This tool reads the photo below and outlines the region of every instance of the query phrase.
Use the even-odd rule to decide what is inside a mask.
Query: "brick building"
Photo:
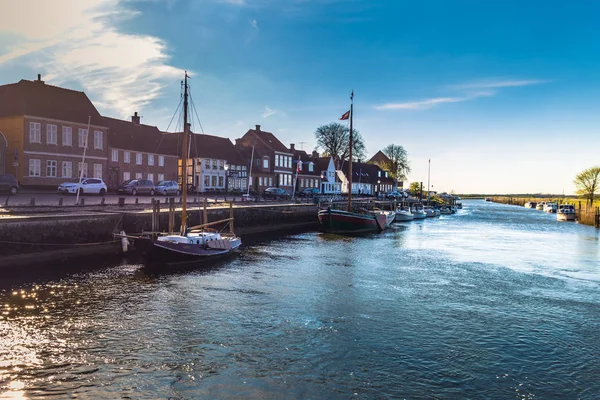
[[[141,124],[140,119],[136,111],[130,121],[126,121],[107,117],[103,117],[104,125],[109,128],[108,139],[108,153],[107,172],[105,180],[109,190],[114,190],[123,182],[132,179],[147,179],[155,183],[165,180],[177,180],[178,149],[169,145],[168,141],[164,140],[165,136],[157,127]]]
[[[105,178],[107,163],[107,135],[108,129],[99,113],[85,93],[48,85],[39,76],[36,81],[22,80],[16,83],[0,86],[0,135],[6,140],[0,161],[3,170],[16,176],[21,185],[36,187],[55,187],[63,181],[79,178],[79,173],[82,169],[84,177]],[[83,162],[84,150],[87,146],[85,157]]]
[[[321,172],[318,161],[319,155],[315,150],[311,155],[302,150],[296,150],[294,144],[290,144],[290,149],[293,153],[293,159],[294,169],[297,175],[296,186],[296,192],[299,192],[306,188],[316,188],[320,190]]]

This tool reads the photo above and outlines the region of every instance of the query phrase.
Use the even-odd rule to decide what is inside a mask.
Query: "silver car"
[[[154,188],[155,192],[164,195],[172,194],[178,196],[179,196],[181,192],[180,189],[179,184],[175,181],[160,181]]]

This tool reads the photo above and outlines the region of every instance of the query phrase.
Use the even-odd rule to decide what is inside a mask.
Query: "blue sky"
[[[597,127],[600,123],[600,2],[490,1],[228,0],[100,0],[43,2],[0,0],[0,5],[11,17],[0,26],[0,79],[3,84],[43,74],[47,82],[85,91],[105,115],[124,118],[138,110],[144,122],[165,129],[179,102],[179,82],[186,68],[192,75],[192,93],[205,132],[235,139],[257,123],[276,134],[285,144],[294,143],[310,151],[315,147],[314,130],[320,125],[334,121],[349,108],[349,91],[355,90],[355,126],[365,138],[369,156],[392,142],[406,147],[413,169],[408,181],[427,181],[427,163],[431,157],[431,182],[436,190],[468,193],[573,192],[572,178],[582,169],[599,164]]]

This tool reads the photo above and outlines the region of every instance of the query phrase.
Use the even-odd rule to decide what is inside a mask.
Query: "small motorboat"
[[[412,214],[414,219],[423,219],[427,218],[427,214],[424,210],[423,206],[419,205],[412,207],[411,212]]]
[[[423,209],[426,214],[427,218],[432,218],[436,216],[433,207],[427,206],[423,208]]]
[[[409,208],[405,207],[398,207],[396,211],[395,218],[395,222],[413,221],[414,217]]]
[[[558,221],[575,221],[576,219],[576,211],[574,205],[570,204],[559,204],[556,212],[557,220]]]
[[[539,202],[541,203],[537,203],[535,209],[538,210],[544,210],[544,205],[545,207],[546,202]]]
[[[555,203],[549,202],[547,203],[546,203],[543,210],[548,213],[557,213],[557,204]]]
[[[443,215],[450,215],[454,213],[450,207],[449,206],[445,206],[445,207],[440,208],[440,214]]]
[[[526,202],[524,205],[525,208],[530,208],[534,209],[536,208],[537,204],[536,202]]]

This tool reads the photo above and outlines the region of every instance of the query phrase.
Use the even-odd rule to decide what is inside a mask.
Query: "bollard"
[[[102,197],[101,200],[101,205],[104,206],[105,206],[105,197]]]
[[[8,204],[9,196],[7,196],[7,197],[4,204],[6,205],[4,206],[8,206]]]
[[[139,204],[139,199],[137,196],[135,199],[135,203],[136,205]]]
[[[30,206],[35,206],[35,197],[31,197],[30,202]]]
[[[179,204],[182,204],[182,197],[180,197],[179,200]]]
[[[83,205],[81,206],[85,205],[85,201],[83,197],[80,197],[79,201],[79,205]]]
[[[60,197],[59,200],[59,206],[63,206],[63,201],[64,201],[63,197]]]
[[[125,203],[125,197],[119,197],[118,202],[119,207],[124,207]]]

